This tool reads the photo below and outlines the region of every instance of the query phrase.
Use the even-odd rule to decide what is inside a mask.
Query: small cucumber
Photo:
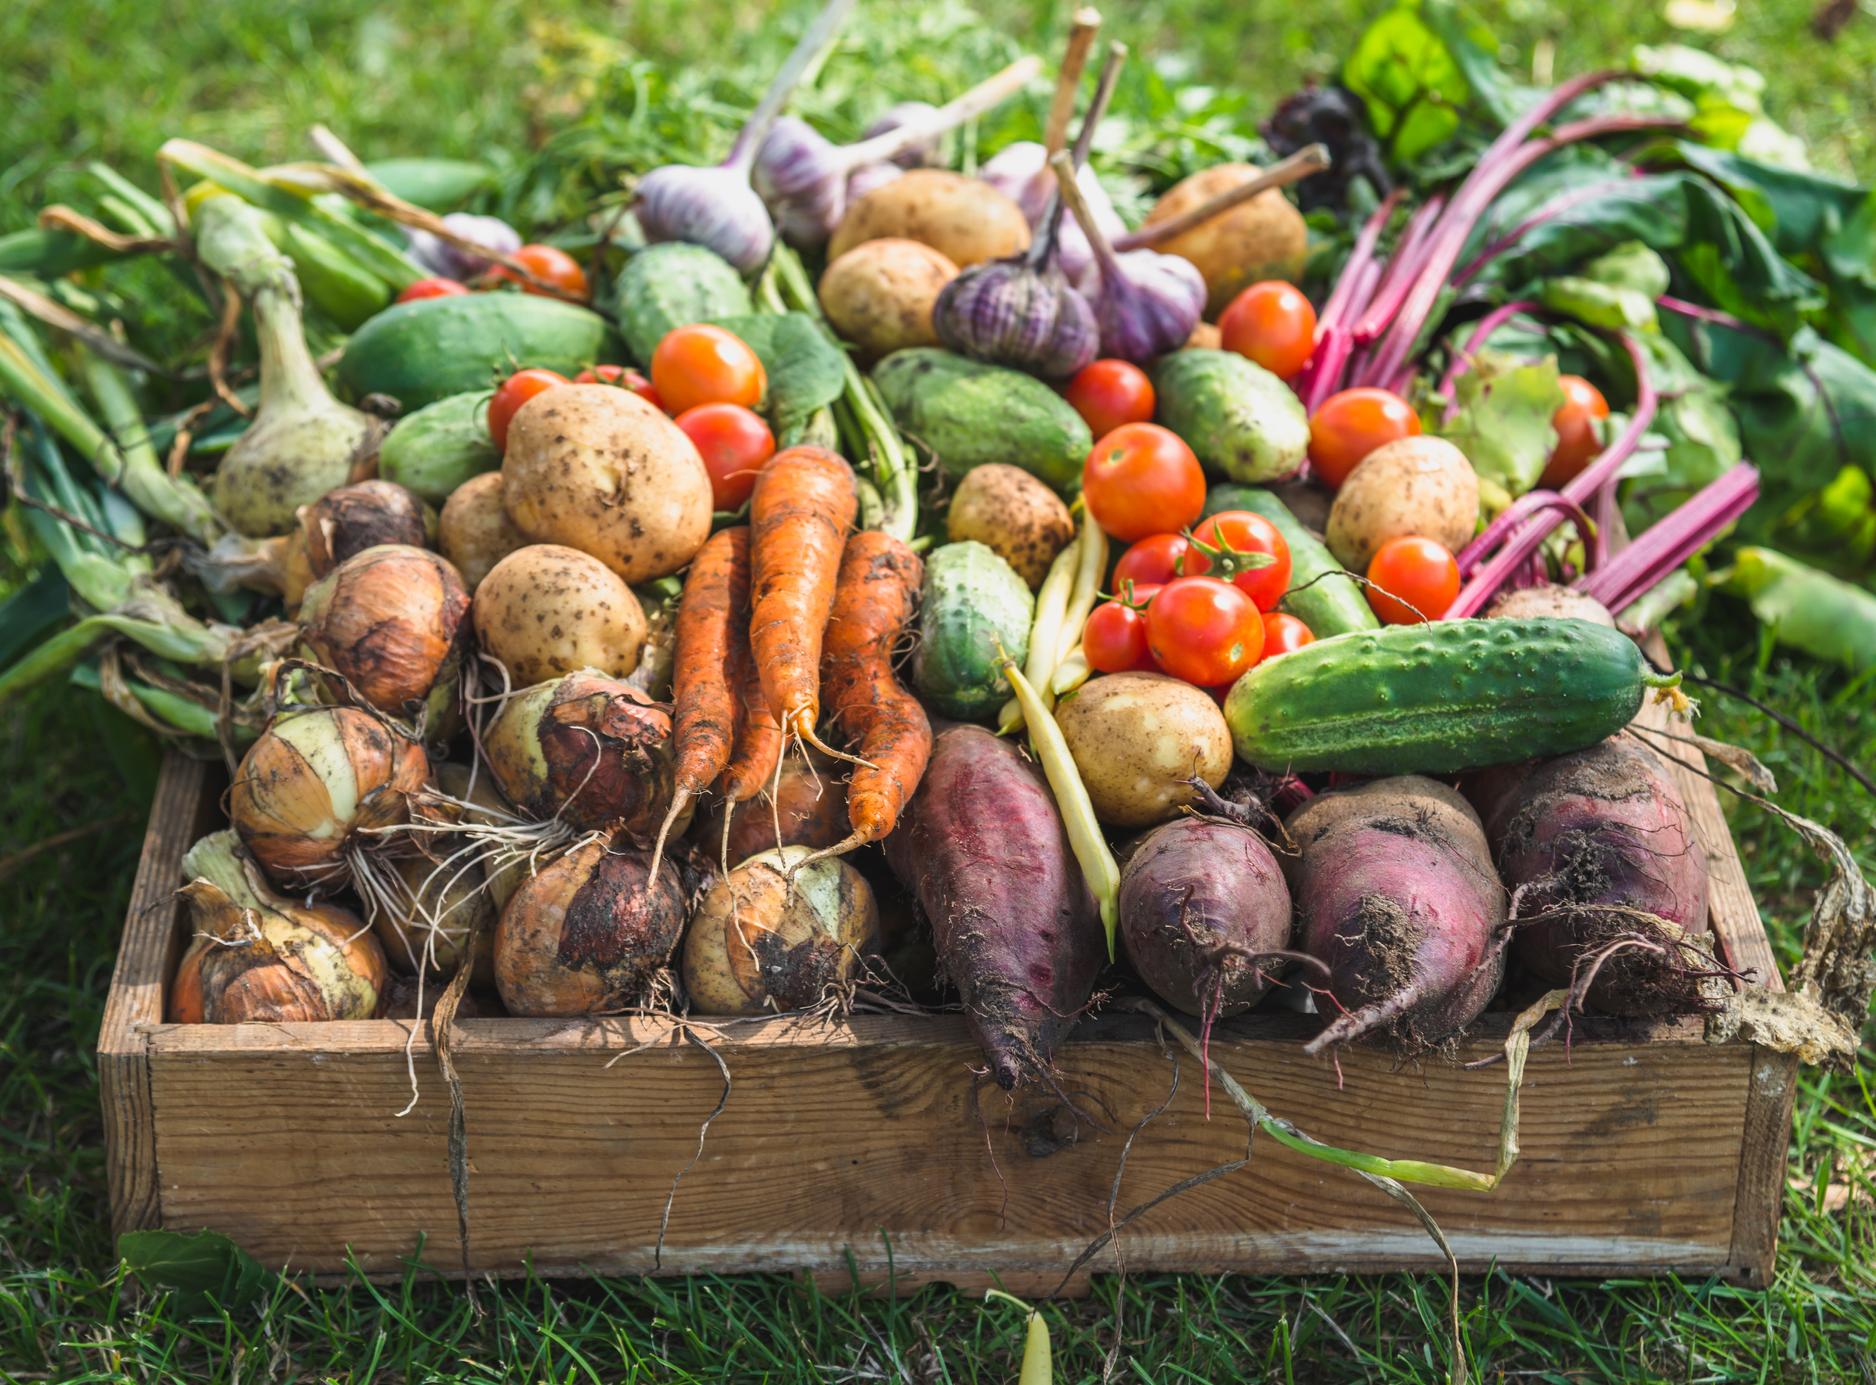
[[[999,668],[1003,652],[1020,665],[1026,657],[1035,601],[1027,585],[1000,555],[981,543],[969,540],[940,546],[926,560],[920,619],[920,641],[914,657],[914,679],[923,698],[945,715],[965,720],[984,720],[998,711],[1012,690]]]
[[[454,395],[427,406],[399,420],[381,444],[377,472],[384,479],[400,484],[431,504],[441,505],[462,482],[499,466],[502,460],[489,433],[486,415],[488,389]]]
[[[369,162],[365,168],[371,177],[399,198],[434,212],[453,211],[475,193],[494,186],[498,178],[490,165],[470,161],[440,158],[393,158]]]
[[[900,429],[933,454],[945,471],[958,478],[982,463],[1001,462],[1019,466],[1059,491],[1075,490],[1093,440],[1086,422],[1055,390],[1035,377],[1011,369],[980,363],[938,348],[906,348],[886,356],[874,369],[872,377]]]
[[[1623,729],[1640,709],[1646,689],[1677,686],[1679,677],[1653,675],[1633,641],[1615,629],[1576,619],[1466,619],[1357,632],[1319,641],[1253,667],[1230,689],[1224,709],[1238,755],[1261,770],[1337,771],[1369,775],[1446,774],[1584,749]]]
[[[1271,521],[1287,542],[1292,563],[1290,587],[1278,606],[1303,621],[1318,639],[1360,630],[1372,630],[1380,626],[1359,583],[1349,576],[1320,540],[1270,491],[1257,487],[1228,485],[1211,488],[1206,500],[1205,515],[1236,509],[1252,511]]]
[[[1152,370],[1157,420],[1184,439],[1207,469],[1236,482],[1262,484],[1294,473],[1307,455],[1310,423],[1299,397],[1277,376],[1236,353],[1209,349],[1189,349],[1167,353]]]
[[[740,275],[730,264],[706,248],[681,242],[665,242],[649,246],[631,256],[614,282],[612,305],[628,350],[639,364],[648,366],[654,349],[670,330],[695,323],[751,314],[754,310],[751,296]]]

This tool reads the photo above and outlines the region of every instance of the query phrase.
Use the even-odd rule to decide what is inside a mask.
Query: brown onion
[[[677,870],[667,859],[653,880],[645,853],[589,839],[542,869],[518,889],[504,910],[497,929],[494,962],[496,982],[506,1008],[515,1015],[562,1016],[617,1010],[648,1001],[682,934],[685,921],[685,893]]]
[[[429,766],[422,747],[386,725],[382,718],[354,707],[327,707],[281,712],[244,756],[229,791],[228,814],[244,846],[273,881],[295,891],[329,892],[345,886],[352,874],[353,857],[367,850],[373,839],[363,833],[407,820],[411,797],[421,791]]]
[[[425,547],[435,535],[437,516],[419,497],[401,485],[381,479],[370,479],[337,488],[296,513],[296,527],[305,546],[310,569],[315,577],[323,576],[344,561],[372,547],[389,544]]]
[[[188,882],[180,891],[188,903],[197,935],[180,964],[170,994],[169,1019],[177,1023],[294,1022],[369,1018],[377,1011],[386,986],[385,957],[377,941],[354,914],[333,904],[299,904],[271,893],[239,852],[234,832],[225,829],[201,840],[183,858]]]
[[[316,660],[346,680],[359,698],[388,714],[412,717],[422,710],[432,691],[459,667],[471,599],[453,567],[441,556],[407,544],[389,544],[366,549],[344,561],[307,590],[299,613],[302,638]]]
[[[394,858],[386,863],[403,885],[393,893],[400,909],[380,905],[371,909],[371,925],[393,967],[407,976],[423,970],[433,976],[452,977],[480,930],[472,971],[472,982],[482,986],[492,981],[491,944],[496,911],[481,865],[471,851],[454,846],[447,836],[437,847],[440,859],[421,854]]]
[[[732,867],[762,852],[794,844],[820,850],[835,845],[850,835],[845,784],[831,759],[811,750],[806,757],[785,756],[780,764],[779,787],[773,779],[752,799],[732,806],[719,799],[700,830],[700,845],[710,856],[723,856]],[[724,817],[730,818],[726,835]],[[777,808],[771,810],[771,793]]]
[[[539,819],[556,817],[577,830],[613,826],[649,843],[670,803],[672,792],[672,724],[668,710],[625,684],[590,670],[581,670],[523,690],[508,699],[482,737],[482,750],[497,784],[509,800]]]

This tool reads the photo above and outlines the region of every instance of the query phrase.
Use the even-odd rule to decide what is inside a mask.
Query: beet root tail
[[[1312,1057],[1319,1056],[1330,1048],[1345,1044],[1394,1022],[1413,1009],[1423,999],[1424,983],[1417,977],[1405,986],[1378,1000],[1341,1015],[1304,1046],[1305,1054]]]

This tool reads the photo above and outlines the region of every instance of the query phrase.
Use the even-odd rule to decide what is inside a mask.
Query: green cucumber
[[[1151,372],[1156,398],[1156,420],[1183,438],[1208,470],[1240,483],[1264,483],[1293,474],[1306,457],[1309,438],[1308,414],[1297,395],[1279,377],[1232,351],[1189,349],[1167,353]]]
[[[450,396],[489,388],[520,367],[542,367],[570,375],[597,362],[617,358],[617,346],[603,318],[585,308],[548,297],[514,292],[494,292],[427,299],[394,305],[370,318],[347,342],[337,369],[338,382],[354,398],[380,393],[398,400],[407,413]]]
[[[429,503],[441,505],[460,484],[476,475],[499,467],[501,459],[488,430],[486,408],[491,394],[486,389],[450,396],[400,419],[381,443],[378,461],[378,476],[407,488]]]
[[[1680,678],[1653,675],[1632,640],[1612,628],[1577,619],[1467,619],[1355,632],[1320,641],[1255,666],[1232,687],[1224,708],[1238,755],[1253,766],[1272,771],[1333,771],[1368,775],[1443,774],[1578,751],[1621,731],[1640,710],[1646,689],[1674,687]]]
[[[966,720],[984,720],[996,712],[1012,692],[999,666],[1004,651],[1020,666],[1026,657],[1035,600],[1027,585],[1000,555],[981,543],[969,540],[940,546],[926,559],[920,618],[920,639],[913,661],[914,680],[923,698],[944,715]]]
[[[270,217],[269,235],[279,249],[292,259],[305,301],[342,330],[352,331],[392,302],[392,286],[365,267],[342,248],[297,224]]]
[[[613,285],[613,308],[629,353],[642,365],[649,365],[653,351],[670,330],[695,323],[749,315],[755,310],[748,288],[733,266],[706,248],[681,242],[663,242],[646,247],[629,258]]]
[[[497,180],[494,170],[485,163],[443,158],[392,158],[367,162],[366,171],[375,181],[401,199],[434,212],[453,211],[475,193],[494,186]]]
[[[1211,488],[1203,512],[1208,516],[1227,510],[1247,510],[1267,518],[1285,538],[1291,556],[1291,578],[1288,593],[1278,602],[1281,609],[1301,619],[1318,639],[1380,626],[1359,583],[1344,570],[1319,538],[1302,523],[1274,493],[1259,487],[1228,485]]]
[[[1089,428],[1072,406],[1043,381],[1021,372],[977,362],[941,349],[920,347],[900,350],[882,359],[871,375],[900,429],[931,453],[952,477],[960,477],[980,464],[997,461],[1018,466],[1060,491],[1075,490],[1093,441]]]

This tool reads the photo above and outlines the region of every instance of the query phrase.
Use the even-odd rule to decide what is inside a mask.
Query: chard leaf
[[[1495,129],[1508,121],[1522,102],[1496,64],[1496,41],[1473,17],[1449,0],[1401,0],[1362,32],[1343,67],[1342,82],[1365,102],[1374,131],[1395,161],[1411,165],[1458,135],[1466,115]]]
[[[1876,669],[1876,595],[1774,550],[1750,545],[1740,549],[1722,588],[1747,600],[1757,618],[1777,642],[1859,672]]]
[[[1583,265],[1577,274],[1548,279],[1541,287],[1541,301],[1553,309],[1595,327],[1656,331],[1656,300],[1669,289],[1671,278],[1667,264],[1657,253],[1638,241],[1629,241]]]
[[[1454,386],[1456,411],[1438,431],[1464,453],[1481,479],[1515,497],[1534,487],[1557,440],[1551,419],[1565,400],[1554,355],[1532,362],[1495,352],[1482,350],[1471,369],[1460,375]]]

